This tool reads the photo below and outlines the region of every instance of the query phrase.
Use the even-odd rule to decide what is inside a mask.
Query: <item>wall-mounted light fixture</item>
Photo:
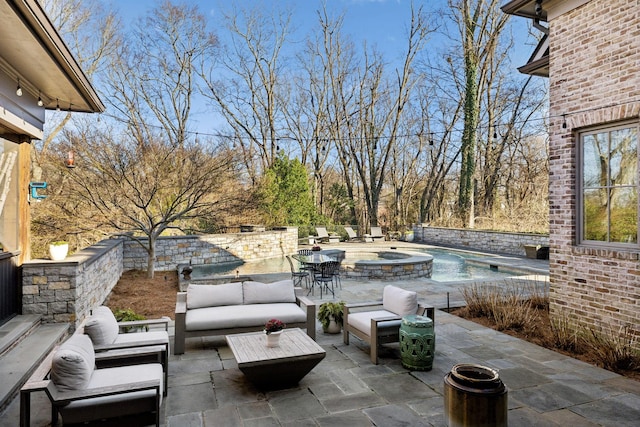
[[[20,84],[20,80],[18,77],[18,83],[16,91],[16,95],[19,97],[21,97],[23,95],[23,91]]]

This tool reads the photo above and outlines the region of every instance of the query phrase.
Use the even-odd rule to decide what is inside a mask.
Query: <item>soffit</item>
[[[11,78],[20,80],[21,86],[35,97],[41,96],[45,104],[45,108],[55,109],[58,104],[61,109],[82,112],[101,112],[105,109],[104,105],[77,62],[36,0],[0,0],[0,41],[0,68]]]

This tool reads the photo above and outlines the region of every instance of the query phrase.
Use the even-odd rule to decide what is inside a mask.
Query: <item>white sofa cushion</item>
[[[154,411],[156,394],[152,389],[102,397],[92,398],[84,400],[74,401],[60,409],[63,418],[64,424],[79,423],[91,420],[149,412]],[[156,380],[160,380],[160,399],[162,399],[163,381],[163,374],[162,365],[157,363],[100,369],[95,370],[86,388],[91,389],[128,383]]]
[[[224,306],[203,308],[191,310],[187,310],[185,322],[187,331],[249,327],[259,327],[264,326],[267,321],[272,318],[276,318],[281,320],[286,324],[306,322],[306,313],[300,307],[293,303],[273,303],[271,304],[255,304],[232,306]]]
[[[417,293],[413,291],[409,291],[390,285],[386,285],[383,291],[383,308],[400,316],[412,314],[416,314],[418,308]]]
[[[193,309],[207,307],[234,305],[239,305],[243,304],[243,297],[242,282],[232,283],[214,285],[189,285],[187,289],[187,309]]]
[[[289,279],[271,283],[265,283],[250,281],[243,282],[243,288],[244,304],[278,303],[295,303],[296,299],[293,281]]]
[[[84,325],[84,333],[90,337],[94,345],[98,345],[113,344],[119,333],[119,329],[117,321],[111,310],[105,306],[99,306],[93,310],[92,315],[87,318]]]
[[[69,391],[87,388],[94,370],[95,364],[95,355],[91,339],[87,335],[81,334],[73,334],[68,340],[59,347],[52,358],[51,379],[57,388],[61,391]]]
[[[349,325],[354,327],[359,330],[366,333],[369,336],[371,336],[371,319],[375,318],[398,317],[398,315],[392,312],[385,310],[377,310],[373,311],[348,313],[348,321]],[[378,329],[394,328],[399,329],[402,320],[390,320],[381,322],[378,325]]]

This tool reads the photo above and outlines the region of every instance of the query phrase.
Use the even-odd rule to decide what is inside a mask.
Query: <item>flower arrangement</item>
[[[312,245],[312,251],[320,251],[321,249],[322,248],[318,245],[314,245],[313,247]]]
[[[282,330],[286,327],[286,324],[280,320],[273,318],[275,319],[270,319],[265,325],[265,326],[264,330],[266,334],[269,334],[274,332],[278,332]]]

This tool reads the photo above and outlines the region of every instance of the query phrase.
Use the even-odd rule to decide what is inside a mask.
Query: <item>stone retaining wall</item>
[[[84,249],[68,257],[64,261],[36,260],[25,262],[22,266],[22,314],[40,314],[44,322],[68,322],[77,327],[93,308],[102,305],[124,271],[135,269],[145,270],[147,266],[147,253],[139,244],[129,239],[110,239]],[[203,264],[230,261],[240,258],[246,261],[280,256],[297,251],[297,227],[284,227],[279,230],[218,235],[163,237],[157,240],[155,271],[175,270],[178,264],[184,263]]]
[[[117,282],[123,271],[123,240],[112,239],[103,241],[76,253],[62,261],[34,260],[26,262],[22,265],[22,306],[23,314],[40,314],[44,322],[68,322],[77,327],[80,321],[86,317],[91,309],[102,304]]]
[[[429,244],[460,247],[472,250],[478,250],[495,253],[507,254],[525,256],[525,245],[532,245],[549,246],[549,235],[526,233],[510,233],[493,231],[466,229],[445,228],[417,225],[413,227],[415,241]]]
[[[209,235],[166,237],[158,238],[156,245],[156,257],[155,270],[160,271],[175,270],[179,264],[190,264],[195,265],[212,264],[235,261],[239,259],[250,261],[282,256],[296,252],[298,245],[298,234],[297,227],[283,227],[279,229],[262,232],[251,232]],[[127,240],[125,244],[123,264],[125,271],[134,269],[147,270],[147,254],[144,248],[134,240]]]

